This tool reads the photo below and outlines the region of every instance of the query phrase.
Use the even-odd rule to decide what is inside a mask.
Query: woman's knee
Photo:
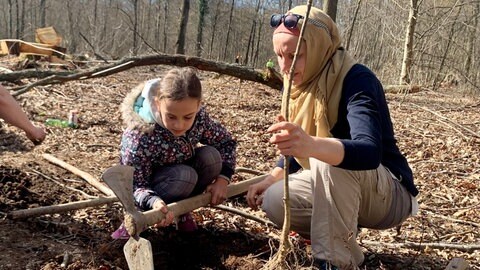
[[[276,224],[283,224],[284,215],[283,198],[284,196],[283,181],[279,181],[274,184],[267,189],[264,194],[263,200],[262,207],[266,214],[269,219]]]

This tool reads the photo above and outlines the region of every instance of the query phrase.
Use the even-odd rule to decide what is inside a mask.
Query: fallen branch
[[[480,224],[474,222],[462,220],[460,219],[451,218],[447,216],[434,213],[434,212],[424,209],[423,210],[429,213],[429,215],[440,218],[457,223],[466,225],[470,225],[476,227],[480,227]]]
[[[263,70],[258,70],[239,65],[213,61],[197,57],[193,57],[182,55],[177,55],[158,54],[153,55],[127,58],[113,64],[103,66],[79,73],[72,72],[67,75],[64,72],[60,73],[54,73],[51,75],[35,82],[35,86],[42,85],[49,85],[58,84],[74,80],[82,80],[103,77],[123,71],[127,70],[133,67],[153,65],[167,65],[184,67],[189,66],[195,67],[200,70],[210,71],[232,76],[245,80],[254,81],[268,86],[274,89],[281,89],[283,85],[281,76],[267,76]],[[15,91],[11,95],[17,96],[30,90],[33,86],[28,85],[9,89]],[[13,81],[21,79],[19,76],[15,77],[17,73],[13,72],[6,74],[0,74],[0,81],[8,80]]]
[[[74,202],[50,206],[46,206],[28,209],[25,209],[13,211],[7,214],[7,217],[13,219],[21,219],[30,217],[34,217],[48,214],[61,213],[70,211],[74,210],[83,209],[89,207],[95,207],[100,205],[113,203],[118,201],[118,197],[103,197],[99,198]]]
[[[45,206],[28,209],[17,210],[6,214],[7,217],[13,219],[20,219],[39,216],[47,214],[61,213],[90,207],[94,207],[119,201],[116,196],[111,196],[107,197],[104,197],[62,204],[51,206]],[[185,213],[197,208],[205,206],[210,202],[210,193],[205,193],[200,195],[199,195],[176,202],[167,205],[172,210],[182,208],[183,206],[192,207],[194,209],[182,212]],[[239,182],[233,183],[228,186],[228,191],[227,196],[230,198],[245,192],[248,188],[249,185],[256,183],[264,179],[265,175],[263,176],[259,176]]]
[[[33,169],[31,169],[33,173],[34,173],[43,177],[44,178],[49,180],[60,186],[73,191],[82,194],[85,198],[89,199],[96,198],[95,196],[92,196],[88,194],[81,190],[76,189],[68,186],[38,171]]]
[[[211,208],[213,208],[229,212],[243,217],[260,223],[277,228],[278,228],[277,225],[270,221],[262,218],[245,212],[234,208],[223,205],[218,205]]]
[[[478,134],[474,131],[464,126],[453,121],[437,112],[434,111],[422,106],[417,105],[417,104],[412,103],[410,104],[425,111],[429,112],[433,114],[439,118],[466,131],[472,135],[477,138],[480,138],[480,134]]]
[[[423,249],[427,248],[440,249],[453,249],[462,251],[467,252],[471,252],[476,250],[480,250],[480,244],[467,244],[445,243],[437,243],[433,242],[427,243],[423,243],[409,242],[409,241],[402,243],[390,243],[371,241],[367,240],[363,240],[361,243],[369,245],[386,247],[393,248],[402,248]]]
[[[63,168],[68,170],[73,173],[79,176],[88,182],[88,183],[96,188],[103,193],[108,196],[115,196],[111,189],[107,187],[107,186],[100,182],[91,175],[83,171],[82,171],[75,167],[49,154],[44,154],[43,157],[52,163],[57,165]]]

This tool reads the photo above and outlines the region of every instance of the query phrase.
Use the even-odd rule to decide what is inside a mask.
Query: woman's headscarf
[[[302,83],[299,85],[292,85],[291,89],[289,105],[289,121],[300,125],[304,131],[310,135],[320,137],[332,137],[330,131],[337,121],[339,103],[341,96],[344,78],[349,70],[356,63],[353,59],[341,46],[341,38],[337,27],[334,21],[320,9],[312,7],[309,14],[309,17],[304,34],[303,39],[306,45],[307,57]],[[282,112],[285,116],[288,84],[288,78],[284,74],[284,94],[282,100]],[[307,6],[297,6],[289,11],[289,13],[306,16]],[[297,160],[304,169],[310,169],[308,159],[297,159]],[[299,21],[297,26],[300,30],[305,19]]]

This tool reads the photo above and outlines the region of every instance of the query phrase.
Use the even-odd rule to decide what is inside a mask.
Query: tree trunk
[[[404,51],[404,57],[403,57],[401,73],[400,78],[400,84],[409,84],[411,81],[410,74],[412,66],[413,54],[413,50],[414,34],[417,20],[418,8],[418,0],[411,0],[411,4],[410,9],[408,23],[405,40]]]
[[[324,0],[324,5],[323,3],[325,13],[326,13],[330,16],[333,21],[336,21],[336,17],[338,2],[337,0]]]
[[[21,0],[17,0],[15,1],[16,17],[16,29],[15,33],[16,39],[20,39],[20,29],[19,27],[20,23],[20,19],[19,12],[20,14],[19,1]]]
[[[256,27],[259,16],[259,11],[261,4],[261,0],[258,0],[257,3],[251,29],[248,42],[247,49],[245,56],[245,60],[244,64],[247,65],[249,64],[249,60],[254,58],[254,54],[255,41],[256,35],[256,31],[257,27]]]
[[[346,43],[346,50],[348,50],[350,46],[351,39],[354,29],[358,15],[361,5],[362,0],[358,0],[354,15],[351,26],[348,32],[348,35]]]
[[[9,10],[9,20],[8,34],[8,38],[12,38],[13,36],[13,6],[11,0],[8,0]]]
[[[205,18],[205,15],[208,7],[206,6],[208,5],[206,0],[200,0],[198,1],[199,7],[199,19],[197,31],[196,53],[196,57],[201,57],[203,38],[203,30]]]
[[[166,54],[167,46],[167,34],[166,29],[167,23],[168,5],[168,1],[166,0],[164,2],[164,13],[163,30],[163,38],[164,36],[163,43],[163,52],[165,52]]]
[[[467,45],[467,56],[464,64],[465,76],[468,77],[470,76],[470,72],[472,67],[472,60],[475,56],[475,47],[474,45],[476,40],[478,28],[479,27],[480,7],[480,1],[477,1],[474,12],[473,17],[474,17],[473,22],[473,27],[471,28],[469,37]]]
[[[76,29],[75,31],[76,20],[73,18],[74,14],[73,15],[72,1],[66,1],[67,9],[67,17],[69,25],[70,37],[70,45],[69,49],[71,52],[75,52],[77,48]]]
[[[229,37],[231,30],[231,26],[233,18],[233,14],[234,8],[235,0],[232,0],[232,3],[230,11],[228,27],[227,28],[227,32],[226,39],[223,56],[222,60],[226,61],[225,60],[227,56],[227,51],[229,43]]]
[[[190,0],[184,0],[183,3],[182,14],[181,19],[180,28],[177,41],[176,44],[176,53],[179,54],[185,54],[185,43],[186,33],[188,21],[188,17],[190,4]]]
[[[433,88],[434,90],[438,88],[439,82],[443,79],[442,72],[452,43],[454,32],[455,34],[455,26],[463,6],[463,5],[458,6],[460,7],[456,7],[458,9],[455,18],[452,22],[452,27],[451,25],[449,37],[447,42],[447,46],[445,50],[439,67],[433,84]]]
[[[138,53],[138,0],[134,0],[133,2],[134,6],[134,16],[133,35],[133,55],[135,55],[135,57]]]
[[[20,39],[23,39],[25,24],[25,0],[19,0],[17,1],[21,1],[21,6],[22,4],[21,11],[21,16],[20,23],[18,27],[19,27],[19,35]]]
[[[210,42],[209,55],[209,56],[207,57],[212,58],[212,54],[214,41],[215,37],[216,30],[216,26],[218,21],[219,11],[220,5],[222,1],[217,1],[216,9],[212,24],[212,33]]]
[[[40,0],[40,27],[45,27],[46,25],[46,0]]]

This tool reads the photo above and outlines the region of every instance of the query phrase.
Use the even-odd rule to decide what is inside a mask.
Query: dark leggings
[[[195,149],[195,156],[183,164],[178,164],[167,166],[163,166],[154,171],[152,185],[154,190],[167,204],[173,202],[195,195],[202,193],[210,183],[211,184],[220,173],[222,166],[222,159],[219,152],[214,147],[208,146],[203,146]]]

